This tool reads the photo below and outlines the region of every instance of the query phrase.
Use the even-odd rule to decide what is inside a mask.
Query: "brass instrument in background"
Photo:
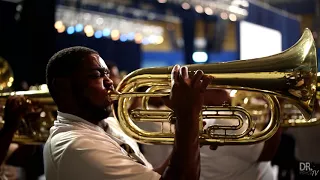
[[[14,80],[13,76],[13,72],[8,62],[0,57],[0,90],[2,90],[2,93],[0,93],[0,105],[1,103],[0,112],[0,129],[2,128],[6,120],[3,119],[4,115],[4,110],[7,98],[13,95],[22,95],[26,96],[29,100],[28,111],[25,117],[23,117],[21,121],[18,129],[15,134],[13,138],[13,142],[24,144],[40,144],[44,143],[47,139],[49,135],[49,129],[52,125],[55,118],[56,106],[48,91],[49,90],[31,90],[27,91],[7,92],[9,87],[11,86]]]
[[[254,133],[255,128],[252,118],[248,111],[242,107],[226,105],[218,106],[205,106],[200,117],[200,134],[199,138],[202,145],[215,143],[227,145],[238,144],[250,144],[264,141],[273,136],[278,129],[281,123],[281,111],[280,104],[278,100],[279,97],[286,99],[299,108],[305,119],[309,120],[313,111],[317,81],[317,56],[313,36],[309,29],[306,29],[297,43],[287,50],[281,53],[267,57],[248,60],[241,60],[223,63],[187,65],[192,76],[197,69],[203,70],[205,74],[215,76],[213,83],[207,88],[237,89],[264,93],[265,98],[269,104],[270,112],[270,120],[263,130]],[[154,122],[167,123],[175,119],[173,110],[153,110],[148,107],[148,100],[152,97],[161,97],[170,95],[167,92],[170,88],[172,66],[168,67],[150,68],[139,69],[133,72],[124,78],[118,86],[111,98],[118,102],[113,107],[114,116],[118,119],[121,127],[125,133],[139,142],[146,144],[172,144],[174,141],[174,132],[154,131],[146,131],[137,126],[136,122]],[[204,130],[201,125],[204,119],[234,119],[238,120],[238,125],[225,126],[213,125]],[[142,97],[142,108],[128,111],[128,107],[131,99],[137,97]],[[246,129],[239,133],[230,133],[241,128],[246,124]],[[141,87],[150,87],[144,92],[136,92]],[[222,130],[222,134],[217,132]]]
[[[0,91],[2,91],[6,89],[11,87],[14,80],[14,75],[11,67],[7,61],[4,58],[0,57]]]
[[[49,135],[49,131],[56,117],[57,108],[52,98],[47,90],[31,90],[27,91],[20,91],[12,92],[0,93],[0,104],[3,105],[1,109],[1,117],[3,117],[3,109],[4,111],[6,101],[8,96],[17,95],[22,95],[26,97],[29,103],[28,107],[29,106],[25,116],[21,119],[19,127],[15,134],[13,138],[13,142],[24,144],[41,144],[45,143]],[[1,128],[6,121],[4,118],[4,121],[0,122]]]
[[[254,119],[258,129],[265,126],[269,120],[268,118],[270,114],[269,105],[264,99],[264,95],[261,93],[255,93],[243,91],[237,91],[232,99],[233,105],[241,106],[247,110]],[[282,99],[280,103],[281,111],[281,127],[299,127],[312,126],[320,124],[320,120],[314,117],[312,119],[306,120],[300,110],[292,104],[286,100]],[[257,99],[265,102],[260,104],[256,103],[253,103],[253,101],[257,101]],[[319,99],[317,97],[317,103]]]

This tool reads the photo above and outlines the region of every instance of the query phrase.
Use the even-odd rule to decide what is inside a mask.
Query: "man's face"
[[[79,67],[75,74],[73,78],[72,85],[76,100],[79,106],[81,106],[87,110],[92,111],[96,113],[110,113],[108,109],[109,109],[112,102],[108,94],[108,91],[113,89],[113,82],[110,78],[110,72],[104,61],[100,56],[96,54],[92,54],[85,58]]]

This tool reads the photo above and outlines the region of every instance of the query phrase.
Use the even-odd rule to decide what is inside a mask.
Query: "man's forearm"
[[[186,125],[182,124],[182,125],[176,124],[180,128],[176,128],[175,137],[175,142],[171,158],[169,164],[165,170],[164,174],[162,174],[162,179],[166,180],[167,179],[199,179],[200,171],[200,157],[199,134],[199,130],[198,116],[182,118],[179,122],[186,123]],[[194,122],[191,126],[190,122]]]

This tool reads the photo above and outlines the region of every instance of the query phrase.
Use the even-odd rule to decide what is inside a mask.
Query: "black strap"
[[[136,162],[145,166],[146,165],[140,157],[136,155],[136,154],[132,148],[128,144],[124,143],[120,144],[119,144],[128,154],[129,157]]]

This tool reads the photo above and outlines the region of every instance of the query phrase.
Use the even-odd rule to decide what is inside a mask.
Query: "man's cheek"
[[[104,89],[104,84],[102,79],[98,79],[100,80],[95,80],[95,81],[87,85],[89,87],[92,89],[97,90],[95,91],[100,90]]]

